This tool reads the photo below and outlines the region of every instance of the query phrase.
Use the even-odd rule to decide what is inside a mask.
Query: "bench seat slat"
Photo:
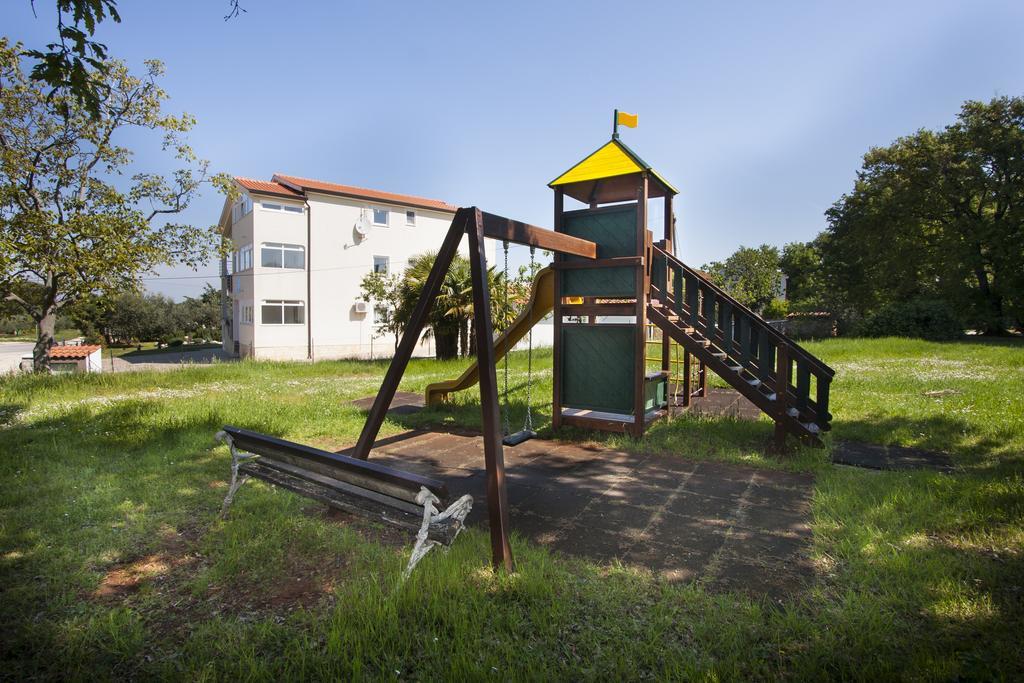
[[[443,482],[413,473],[292,442],[256,432],[226,425],[222,430],[230,435],[236,447],[242,450],[316,472],[334,479],[344,480],[361,488],[373,490],[388,496],[413,503],[421,488],[427,488],[445,505],[450,497],[447,488]]]
[[[400,500],[389,497],[311,472],[291,472],[286,464],[260,458],[242,463],[239,467],[239,472],[259,479],[353,514],[370,517],[391,525],[418,532],[422,521],[422,509]],[[461,526],[458,522],[448,519],[438,523],[432,523],[428,529],[428,538],[449,546]]]

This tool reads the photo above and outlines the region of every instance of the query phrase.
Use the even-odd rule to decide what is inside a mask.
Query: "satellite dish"
[[[361,213],[360,217],[356,222],[354,226],[354,232],[359,238],[364,239],[368,236],[371,227],[369,218],[365,211]]]

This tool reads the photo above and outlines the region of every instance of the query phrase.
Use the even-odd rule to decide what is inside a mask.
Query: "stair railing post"
[[[778,344],[776,354],[776,366],[774,391],[776,395],[776,407],[774,441],[775,452],[784,453],[786,449],[786,428],[785,424],[789,407],[790,354],[786,344]]]

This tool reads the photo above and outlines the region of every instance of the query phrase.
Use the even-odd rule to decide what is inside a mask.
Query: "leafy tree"
[[[470,312],[472,308],[471,287],[467,290],[469,265],[468,261],[460,255],[456,255],[449,268],[437,299],[428,319],[429,332],[435,338],[435,354],[438,359],[452,359],[459,355],[459,341],[466,319],[466,295],[467,291]],[[396,315],[403,330],[408,323],[415,306],[420,297],[436,258],[436,253],[428,252],[410,258],[399,282]],[[467,352],[469,339],[464,337],[463,352]]]
[[[108,54],[106,46],[92,39],[98,25],[107,19],[120,24],[121,18],[117,10],[117,0],[56,0],[57,42],[46,45],[46,51],[30,50],[25,54],[37,60],[30,74],[34,81],[50,86],[54,92],[61,92],[72,97],[78,105],[93,115],[100,115],[104,98],[108,95],[105,79],[108,75]],[[240,6],[240,0],[229,0],[228,20],[246,11]],[[37,0],[29,0],[35,13]]]
[[[190,335],[197,336],[207,339],[219,339],[220,335],[221,314],[220,301],[220,291],[207,283],[202,293],[197,297],[186,297],[181,303],[175,304],[175,314],[180,330]]]
[[[968,101],[962,107],[956,122],[938,132],[923,130],[867,153],[853,190],[844,196],[827,212],[829,239],[822,246],[824,269],[830,286],[849,309],[863,316],[887,304],[913,300],[944,300],[964,313],[966,323],[989,334],[1005,332],[1007,325],[1020,324],[1024,310],[1024,184],[1024,98],[999,97],[987,103]]]
[[[397,314],[398,307],[400,303],[399,290],[399,277],[377,271],[366,274],[361,282],[361,292],[363,297],[374,306],[375,336],[382,336],[386,334],[392,334],[394,338],[394,345],[396,352],[404,326]]]
[[[457,254],[449,267],[427,322],[427,334],[434,336],[436,355],[440,360],[476,354],[476,341],[472,325],[474,314],[470,263],[466,257]],[[402,333],[407,325],[436,259],[436,252],[427,252],[411,257],[400,277],[371,272],[362,279],[361,288],[363,296],[375,305],[376,334],[394,334],[396,349]],[[490,291],[492,321],[495,332],[501,332],[508,327],[528,301],[532,279],[539,267],[535,266],[532,272],[525,266],[520,266],[517,276],[509,278],[507,296],[505,274],[492,267],[488,269],[488,284]]]
[[[37,322],[38,334],[32,358],[36,371],[47,370],[56,317],[59,310],[95,292],[111,293],[139,287],[139,276],[161,264],[183,264],[194,267],[207,261],[215,244],[214,231],[164,220],[188,207],[204,183],[213,181],[226,190],[227,178],[209,176],[207,162],[199,160],[181,136],[195,124],[192,116],[166,114],[161,107],[167,96],[156,82],[164,70],[158,61],[147,62],[143,76],[133,76],[122,62],[107,61],[98,116],[91,113],[71,97],[59,92],[48,94],[24,75],[20,63],[20,46],[0,40],[0,297],[15,301]],[[131,168],[132,151],[116,142],[131,128],[151,131],[163,136],[163,149],[171,153],[180,166],[170,177],[139,172],[122,181]],[[43,286],[38,300],[27,299],[17,292],[25,280]]]
[[[779,293],[781,286],[780,255],[777,247],[764,244],[757,248],[741,247],[723,262],[712,262],[701,267],[708,274],[712,280],[740,302],[756,312],[761,312]]]
[[[779,266],[786,279],[786,294],[791,307],[806,309],[818,309],[824,307],[827,296],[825,277],[822,264],[821,245],[828,237],[827,233],[823,233],[811,242],[794,242],[786,244],[781,251]]]

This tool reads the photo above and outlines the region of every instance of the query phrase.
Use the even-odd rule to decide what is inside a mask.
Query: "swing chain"
[[[527,388],[526,407],[524,425],[523,430],[533,432],[533,426],[531,410],[532,400],[532,345],[533,325],[530,325],[528,335],[528,365]],[[535,262],[535,247],[530,245],[530,278],[534,278]]]
[[[503,434],[507,436],[511,433],[509,412],[510,406],[508,381],[509,375],[508,356],[510,349],[506,348],[503,358],[504,390],[503,393],[504,402],[503,417]],[[504,261],[504,288],[503,297],[502,320],[503,324],[507,322],[509,297],[508,269],[509,257],[509,241],[503,241]]]

